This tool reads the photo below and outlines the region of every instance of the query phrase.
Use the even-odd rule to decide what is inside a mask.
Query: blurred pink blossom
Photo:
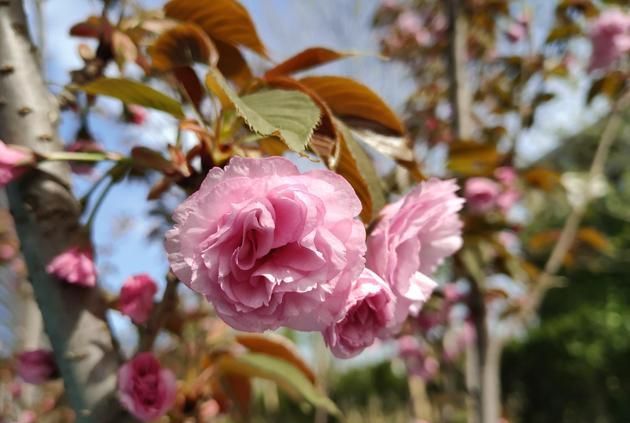
[[[152,421],[164,415],[174,404],[177,389],[175,375],[168,369],[162,368],[156,357],[150,352],[145,352],[137,355],[118,370],[118,392],[121,403],[134,416],[144,422]]]
[[[129,278],[123,283],[118,300],[121,313],[128,316],[137,324],[143,324],[149,319],[153,304],[153,298],[157,291],[157,285],[153,279],[147,274],[139,274]]]
[[[589,69],[594,70],[606,68],[630,51],[630,14],[626,13],[616,8],[610,8],[601,13],[592,25],[590,31],[590,37],[592,45],[592,54]]]
[[[32,384],[41,384],[55,377],[57,373],[57,367],[52,352],[44,349],[39,349],[35,350],[25,351],[17,355],[16,360],[16,371],[20,378],[26,382]]]
[[[46,268],[47,272],[69,283],[88,287],[92,287],[96,285],[96,268],[93,257],[93,253],[91,247],[87,247],[73,246],[63,252],[51,260]]]
[[[464,196],[466,199],[466,205],[472,212],[479,213],[484,213],[494,208],[501,190],[500,185],[491,179],[483,177],[472,177],[467,180],[464,189]]]

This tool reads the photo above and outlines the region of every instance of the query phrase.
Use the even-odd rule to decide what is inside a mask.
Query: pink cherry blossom
[[[323,334],[326,345],[330,348],[334,355],[340,358],[348,358],[357,355],[367,347],[373,344],[377,337],[386,337],[394,316],[395,298],[388,284],[377,275],[368,269],[364,269],[358,279],[354,281],[352,290],[347,301],[343,317],[325,330]]]
[[[51,260],[46,268],[47,272],[69,283],[88,287],[92,287],[96,285],[96,267],[94,262],[92,249],[88,247],[73,246],[63,252]]]
[[[592,45],[592,54],[589,69],[594,70],[606,68],[630,51],[630,14],[624,12],[619,9],[614,8],[610,8],[599,15],[593,24],[590,31],[590,37]]]
[[[28,170],[29,166],[35,163],[35,155],[30,151],[19,147],[6,145],[4,142],[0,141],[0,187],[4,186],[21,175]]]
[[[423,27],[422,23],[422,19],[414,11],[408,10],[400,14],[397,19],[397,25],[403,34],[415,36],[418,33],[422,31]]]
[[[119,295],[119,306],[121,313],[128,316],[137,324],[143,324],[149,319],[153,304],[153,298],[157,291],[157,285],[153,279],[147,274],[139,274],[129,278],[124,282]]]
[[[467,206],[472,212],[479,213],[484,213],[494,208],[501,189],[500,185],[491,179],[483,177],[472,177],[466,181],[464,192]]]
[[[25,351],[17,355],[16,360],[16,371],[20,378],[26,382],[32,384],[40,384],[52,379],[57,375],[57,367],[52,352],[44,349],[39,349],[35,350]]]
[[[128,114],[127,118],[129,122],[138,125],[142,125],[146,121],[147,113],[146,109],[140,106],[136,105],[128,105]]]
[[[498,168],[494,171],[494,175],[497,180],[503,184],[508,187],[514,186],[514,185],[517,180],[518,176],[516,171],[513,167],[509,166],[503,166]]]
[[[155,420],[164,415],[173,406],[177,390],[176,379],[172,371],[162,368],[156,357],[150,352],[145,352],[137,355],[118,370],[118,393],[120,401],[125,408],[138,419],[144,422]]]
[[[173,216],[176,225],[166,235],[166,248],[172,271],[190,288],[206,296],[222,319],[237,330],[262,331],[284,326],[299,330],[323,330],[341,317],[353,282],[364,269],[365,227],[357,218],[362,206],[353,189],[344,178],[328,170],[315,170],[302,175],[290,160],[280,157],[255,159],[234,157],[224,169],[215,168],[210,171],[198,191],[177,208]]]
[[[462,207],[464,200],[454,195],[458,187],[454,181],[441,181],[436,178],[419,184],[398,201],[385,207],[381,213],[379,221],[368,239],[367,266],[389,283],[397,299],[396,316],[395,320],[400,323],[405,320],[410,304],[424,304],[437,284],[429,277],[445,258],[458,250],[462,244],[461,230],[462,223],[457,213]]]
[[[439,362],[432,356],[427,354],[426,348],[418,342],[418,340],[414,337],[407,335],[398,339],[398,345],[399,355],[404,361],[408,371],[412,375],[417,376],[427,381],[435,377],[439,370]]]

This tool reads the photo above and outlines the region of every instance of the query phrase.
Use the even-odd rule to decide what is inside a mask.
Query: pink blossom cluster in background
[[[616,8],[611,8],[606,10],[593,22],[590,32],[590,36],[592,47],[591,61],[589,67],[590,70],[595,70],[607,68],[625,55],[630,54],[630,14]]]
[[[366,240],[364,225],[358,219],[361,205],[354,191],[344,178],[327,170],[317,170],[301,174],[288,159],[277,157],[250,159],[236,157],[223,169],[215,168],[211,170],[198,191],[179,206],[174,215],[175,225],[167,234],[166,248],[173,272],[186,284],[212,302],[218,315],[236,329],[256,332],[283,326],[299,330],[322,331],[326,342],[338,357],[354,356],[379,338],[389,337],[398,330],[412,306],[419,308],[428,298],[436,284],[430,277],[439,264],[462,246],[461,222],[457,214],[464,202],[454,194],[458,187],[454,181],[430,180],[419,185],[398,201],[383,210],[373,231]]]
[[[491,179],[486,177],[474,177],[470,178],[466,181],[464,192],[468,209],[474,213],[481,214],[489,212],[494,210],[498,210],[503,213],[508,213],[511,208],[517,203],[521,196],[520,190],[517,185],[517,175],[515,171],[512,167],[501,167],[495,170],[495,179]]]

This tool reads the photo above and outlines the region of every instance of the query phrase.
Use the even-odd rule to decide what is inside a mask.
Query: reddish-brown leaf
[[[172,0],[163,7],[167,17],[187,22],[192,22],[198,25],[214,40],[220,40],[233,46],[244,46],[266,58],[268,53],[259,37],[253,22],[248,12],[238,1],[232,0]]]
[[[160,71],[168,71],[178,67],[187,66],[191,65],[196,62],[212,65],[216,64],[218,60],[218,52],[214,45],[206,33],[197,25],[190,23],[182,23],[168,30],[161,34],[149,50],[152,60],[154,68]]]
[[[538,188],[544,191],[551,191],[557,187],[560,181],[560,175],[555,171],[547,168],[541,167],[534,167],[524,172],[523,175],[524,180],[530,185],[534,187]]]
[[[305,70],[347,57],[351,54],[347,53],[341,52],[322,47],[313,47],[300,52],[270,69],[264,74],[264,78],[269,78],[286,75]]]
[[[217,66],[225,78],[233,82],[240,88],[244,87],[252,80],[253,75],[246,61],[238,48],[226,43],[219,41],[215,41],[215,45],[219,53],[219,58]]]
[[[404,134],[405,130],[402,123],[388,105],[374,92],[364,85],[350,78],[335,76],[312,76],[300,79],[299,82],[315,92],[327,105],[335,115],[341,118],[348,117],[356,117],[379,123],[386,128],[400,135]]]
[[[190,99],[193,105],[198,109],[205,93],[204,88],[195,71],[189,66],[175,68],[173,71],[174,76],[181,85]]]

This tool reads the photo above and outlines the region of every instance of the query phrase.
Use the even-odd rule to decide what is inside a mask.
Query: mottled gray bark
[[[53,278],[46,273],[45,266],[50,259],[70,245],[79,228],[80,207],[69,188],[69,173],[66,164],[47,163],[8,187],[9,201],[37,303],[42,313],[45,331],[49,338],[64,382],[67,399],[77,414],[77,422],[120,422],[127,418],[121,410],[115,397],[118,357],[105,320],[105,305],[97,290],[71,286]],[[0,0],[0,138],[7,143],[28,147],[40,152],[61,150],[54,123],[59,112],[44,83],[36,58],[35,49],[29,37],[22,0]]]

